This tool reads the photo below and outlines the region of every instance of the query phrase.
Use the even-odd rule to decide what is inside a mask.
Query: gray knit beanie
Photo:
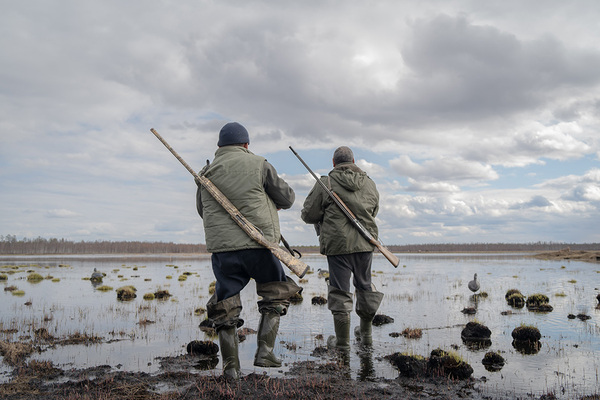
[[[245,127],[240,124],[236,122],[230,122],[223,126],[219,134],[219,139],[217,145],[220,147],[234,144],[238,144],[249,143],[249,136],[248,132]]]

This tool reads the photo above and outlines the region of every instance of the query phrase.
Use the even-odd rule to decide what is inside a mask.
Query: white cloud
[[[46,216],[50,218],[70,218],[74,217],[79,216],[79,214],[75,212],[65,209],[53,209],[46,212]]]
[[[427,160],[420,164],[414,163],[408,155],[403,155],[389,162],[390,166],[397,174],[415,179],[419,178],[428,181],[437,181],[460,182],[464,183],[471,182],[480,182],[498,179],[497,173],[488,165],[452,157]]]

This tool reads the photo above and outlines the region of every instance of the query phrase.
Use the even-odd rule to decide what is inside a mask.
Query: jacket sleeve
[[[373,186],[373,190],[376,201],[376,203],[372,213],[373,218],[375,218],[377,215],[379,211],[379,206],[380,196],[376,186],[375,182],[373,181],[369,178],[371,181]]]
[[[201,193],[201,187],[202,186],[198,185],[196,195],[196,203],[197,211],[201,218],[203,218],[203,209]]]
[[[324,209],[322,205],[324,192],[318,183],[315,183],[304,202],[303,207],[301,213],[301,217],[304,222],[310,224],[316,224],[322,221],[324,214]]]
[[[263,186],[267,194],[273,201],[277,209],[290,209],[295,200],[295,193],[291,187],[281,178],[279,177],[275,168],[269,163],[265,159],[263,171]]]
[[[203,218],[203,209],[201,191],[201,185],[199,181],[195,180],[196,184],[197,184],[196,201],[196,205],[197,211],[201,218]],[[204,175],[209,166],[208,162],[207,160],[207,165],[201,169],[198,174],[200,175]]]

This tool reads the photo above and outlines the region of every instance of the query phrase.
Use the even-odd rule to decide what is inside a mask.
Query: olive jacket
[[[374,246],[366,240],[352,224],[348,218],[332,200],[317,181],[305,200],[301,214],[301,218],[305,223],[320,225],[320,235],[318,230],[321,254],[328,255],[334,255],[349,254],[359,252],[369,252],[374,250]],[[369,231],[373,237],[377,238],[378,230],[375,220],[379,207],[379,195],[375,183],[368,177],[366,173],[353,163],[340,163],[326,176],[321,177],[322,182],[330,189],[337,194],[357,218],[363,227]]]
[[[225,146],[217,149],[213,162],[199,173],[207,178],[228,198],[244,217],[261,230],[266,239],[277,244],[280,240],[280,230],[277,209],[289,209],[295,201],[295,194],[291,187],[277,175],[275,168],[263,158],[240,146]],[[252,239],[239,227],[225,210],[203,187],[199,186],[196,197],[197,211],[203,220],[207,250],[214,253],[264,247]]]

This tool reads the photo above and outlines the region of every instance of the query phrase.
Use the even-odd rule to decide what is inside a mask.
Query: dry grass
[[[0,341],[0,353],[4,358],[4,362],[12,366],[18,365],[23,362],[25,358],[29,356],[34,350],[33,346],[29,343],[11,342]]]
[[[422,336],[422,330],[418,328],[406,328],[401,332],[402,336],[403,336],[409,339],[420,339]]]

